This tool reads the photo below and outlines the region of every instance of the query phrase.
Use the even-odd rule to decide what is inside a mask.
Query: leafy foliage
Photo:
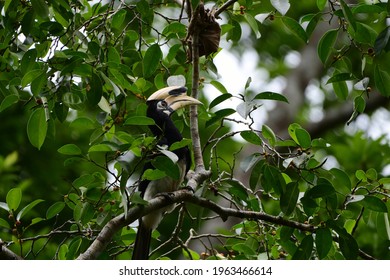
[[[191,89],[193,69],[182,43],[187,34],[188,18],[177,3],[170,1],[52,1],[1,1],[0,62],[0,112],[2,120],[0,158],[0,238],[9,243],[12,251],[28,259],[75,259],[88,248],[111,218],[125,212],[132,206],[146,204],[136,191],[141,167],[157,149],[161,154],[151,162],[154,168],[144,173],[144,179],[155,180],[167,175],[177,180],[179,172],[173,152],[156,146],[157,140],[149,135],[147,126],[153,124],[153,120],[145,117],[147,97],[173,77],[180,77]],[[162,244],[151,256],[155,258],[224,259],[324,259],[390,258],[389,193],[390,181],[382,171],[389,163],[390,150],[386,138],[370,139],[361,133],[347,134],[341,130],[336,134],[311,135],[303,120],[288,124],[284,132],[289,138],[283,139],[275,128],[257,121],[257,114],[270,100],[292,106],[294,101],[275,91],[252,92],[250,85],[256,77],[249,77],[241,93],[233,92],[218,80],[218,69],[212,60],[218,53],[200,59],[201,72],[200,89],[209,84],[214,88],[210,102],[202,95],[205,106],[198,111],[204,162],[213,175],[203,183],[196,194],[246,213],[264,213],[269,219],[243,219],[235,224],[221,223],[208,234],[197,234],[208,222],[221,221],[207,210],[189,205],[183,206],[164,219],[164,225],[153,233],[154,248]],[[366,111],[367,102],[372,95],[390,96],[389,57],[389,27],[386,22],[389,12],[387,3],[349,5],[346,1],[312,1],[291,5],[289,1],[253,1],[239,0],[225,10],[221,20],[222,40],[232,44],[231,52],[238,56],[245,51],[245,43],[251,42],[268,68],[271,77],[286,74],[285,49],[299,50],[312,41],[321,24],[326,27],[315,48],[324,70],[317,82],[327,99],[322,108],[337,102],[353,101],[349,124]],[[131,225],[118,232],[100,258],[130,258],[136,226]],[[186,139],[173,145],[172,149],[191,145],[189,126],[185,111],[172,117]],[[226,105],[232,99],[239,101],[236,107]],[[202,246],[191,246],[198,240],[202,240]],[[228,1],[216,1],[219,8]]]

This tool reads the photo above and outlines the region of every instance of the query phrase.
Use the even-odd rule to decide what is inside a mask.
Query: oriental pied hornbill
[[[155,121],[155,125],[149,126],[150,130],[159,140],[158,144],[162,146],[165,145],[169,147],[174,143],[182,140],[182,136],[174,124],[170,117],[173,112],[188,105],[196,105],[203,104],[199,101],[186,95],[187,91],[186,87],[171,86],[159,90],[152,94],[147,100],[147,116],[151,118]],[[139,189],[143,198],[147,201],[155,197],[157,194],[171,192],[176,190],[183,180],[191,165],[191,156],[188,147],[183,147],[174,151],[178,158],[178,164],[180,172],[180,179],[176,180],[167,176],[157,180],[152,181],[144,180],[140,182]],[[152,230],[156,229],[162,218],[164,213],[174,210],[172,206],[154,212],[145,216],[139,220],[139,224],[133,252],[132,259],[148,259]],[[144,167],[144,171],[152,167],[151,163],[147,163]]]

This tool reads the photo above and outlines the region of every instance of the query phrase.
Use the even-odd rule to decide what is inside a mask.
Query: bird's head
[[[203,103],[194,98],[187,96],[187,88],[178,86],[169,86],[171,87],[166,87],[159,90],[155,92],[147,99],[148,109],[148,115],[153,118],[155,114],[159,115],[164,112],[168,117],[174,112],[179,109],[183,108],[190,105],[199,105]]]
[[[152,94],[147,100],[147,116],[151,118],[155,121],[155,125],[148,126],[152,132],[156,136],[165,135],[165,137],[171,137],[171,142],[180,141],[182,138],[179,132],[170,118],[171,114],[177,110],[186,106],[191,105],[199,105],[203,103],[194,98],[187,96],[187,88],[183,87],[175,86],[169,86],[161,89]]]

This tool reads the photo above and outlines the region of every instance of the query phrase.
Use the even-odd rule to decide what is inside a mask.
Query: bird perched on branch
[[[196,99],[186,95],[187,91],[186,87],[171,86],[159,90],[152,94],[147,100],[147,116],[153,119],[155,124],[148,127],[158,140],[158,145],[162,146],[164,145],[169,147],[174,143],[182,140],[183,138],[179,131],[174,124],[170,117],[172,113],[179,109],[189,105],[198,105],[202,103]],[[179,168],[180,174],[178,179],[166,176],[160,179],[151,181],[147,180],[140,181],[139,190],[143,199],[147,201],[153,199],[157,195],[163,193],[168,193],[176,190],[184,179],[191,165],[191,156],[188,147],[183,147],[173,151],[177,157],[177,164]],[[132,259],[148,259],[152,231],[156,229],[162,218],[164,213],[173,210],[173,205],[153,212],[139,219],[139,224],[133,252]],[[153,167],[149,161],[144,167],[144,171]]]

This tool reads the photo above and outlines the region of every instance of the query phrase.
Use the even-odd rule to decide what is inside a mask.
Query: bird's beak
[[[147,100],[147,101],[158,100],[164,100],[168,97],[173,96],[179,96],[184,94],[185,95],[187,91],[187,89],[186,87],[174,86],[169,86],[171,87],[166,87],[159,90],[153,93]]]
[[[184,106],[195,105],[199,105],[203,104],[203,103],[196,99],[192,97],[188,96],[184,93],[184,94],[176,96],[168,96],[168,97],[164,99],[167,103],[170,108],[174,111],[186,107]]]

